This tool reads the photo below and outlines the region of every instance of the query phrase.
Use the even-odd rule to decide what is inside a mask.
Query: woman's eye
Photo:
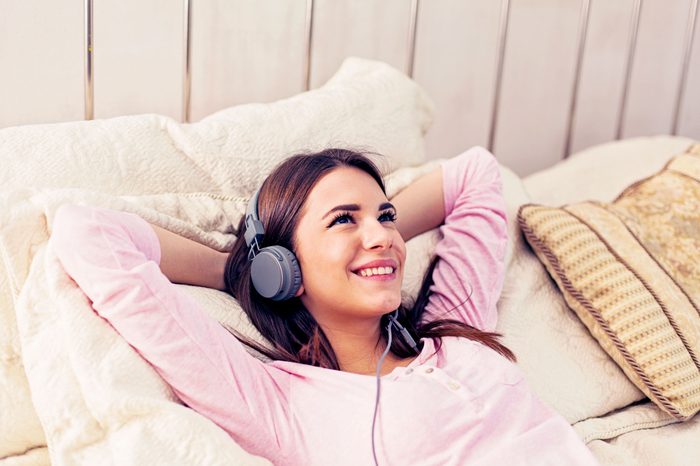
[[[329,228],[337,224],[346,224],[352,222],[353,220],[352,216],[348,213],[340,213],[342,214],[338,214],[328,226]]]
[[[396,220],[396,213],[392,211],[387,211],[382,213],[379,217],[379,221],[382,222],[387,222],[387,221],[391,222],[395,222]]]
[[[347,212],[339,213],[330,223],[327,228],[333,227],[334,225],[355,223],[355,220],[351,213]],[[396,222],[396,213],[392,211],[385,211],[378,216],[378,221],[382,223],[387,222]]]

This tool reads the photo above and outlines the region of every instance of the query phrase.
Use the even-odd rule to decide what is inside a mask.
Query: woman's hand
[[[390,200],[397,210],[397,227],[405,241],[434,228],[442,224],[445,218],[444,205],[442,166],[419,178],[396,195]]]
[[[224,252],[219,252],[206,246],[178,235],[158,226],[151,224],[159,240],[161,248],[160,269],[171,282],[176,283],[195,285],[221,290],[225,290],[224,277],[224,269],[228,254]]]

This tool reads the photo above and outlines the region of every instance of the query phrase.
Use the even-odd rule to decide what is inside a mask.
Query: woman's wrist
[[[223,291],[226,289],[224,277],[226,264],[229,254],[228,252],[220,252],[216,251],[217,256],[213,265],[213,279],[211,288]]]

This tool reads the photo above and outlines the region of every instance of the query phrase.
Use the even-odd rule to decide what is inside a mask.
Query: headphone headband
[[[246,212],[244,238],[248,249],[248,259],[252,262],[250,270],[252,285],[261,296],[276,301],[283,301],[294,297],[301,284],[301,271],[294,253],[282,246],[276,245],[261,247],[265,232],[264,227],[258,216],[258,200],[261,186],[255,192],[249,201]]]
[[[263,225],[258,216],[258,201],[260,190],[262,188],[258,188],[249,201],[245,216],[245,230],[244,237],[247,247],[250,248],[250,255],[255,256],[255,252],[252,247],[257,247],[258,251],[260,250],[260,245],[264,237],[265,230]]]

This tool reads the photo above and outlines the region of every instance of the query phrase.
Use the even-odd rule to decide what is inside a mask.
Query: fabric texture
[[[49,248],[101,315],[152,365],[183,402],[216,423],[249,452],[269,459],[275,464],[371,464],[370,438],[375,378],[281,361],[265,364],[246,353],[241,344],[186,295],[182,294],[160,273],[158,241],[148,224],[135,215],[67,205],[57,212]],[[517,366],[486,347],[464,339],[446,338],[442,347],[436,352],[431,340],[424,339],[422,352],[414,362],[383,377],[376,450],[382,464],[403,464],[418,460],[423,464],[478,464],[533,463],[598,464],[565,420],[535,397]],[[436,251],[439,258],[426,319],[447,315],[488,331],[496,325],[496,302],[502,286],[507,235],[499,171],[495,158],[479,147],[443,163],[446,219]],[[424,429],[402,429],[408,419],[427,428],[439,441],[423,442]]]
[[[0,129],[0,393],[0,456],[2,464],[186,464],[191,465],[270,464],[245,452],[214,423],[177,403],[175,395],[152,368],[97,314],[45,248],[57,208],[68,203],[103,207],[137,214],[148,221],[219,250],[229,249],[248,198],[268,167],[299,148],[359,145],[383,154],[386,164],[400,169],[389,173],[386,180],[389,196],[437,165],[436,161],[413,166],[425,158],[422,139],[432,120],[431,102],[417,84],[390,66],[369,60],[349,59],[326,86],[273,104],[248,104],[227,109],[189,126],[154,114],[81,122]],[[660,428],[626,414],[627,406],[644,398],[569,309],[562,296],[524,240],[515,221],[518,207],[527,201],[549,204],[589,199],[610,200],[633,181],[653,173],[692,142],[687,138],[665,136],[618,141],[588,149],[555,166],[522,179],[501,165],[510,238],[506,250],[506,276],[496,326],[537,396],[585,433],[590,446],[603,464],[642,466],[700,464],[697,418]],[[203,288],[177,284],[177,288],[192,297],[211,317],[255,339],[257,333],[228,294]],[[441,235],[435,229],[409,241],[403,292],[407,299],[414,294]],[[29,299],[17,300],[21,290]],[[613,419],[604,414],[621,413]]]
[[[268,173],[282,160],[298,152],[319,150],[335,146],[365,149],[382,155],[371,155],[384,174],[402,167],[425,162],[424,135],[432,123],[433,105],[426,93],[410,78],[385,63],[352,57],[346,59],[334,75],[320,88],[267,104],[244,104],[224,109],[192,124],[182,124],[161,115],[138,115],[99,120],[13,127],[0,130],[0,186],[3,191],[33,187],[45,189],[75,188],[119,195],[135,195],[194,192],[204,192],[246,197],[257,188]]]
[[[631,185],[613,203],[585,202],[554,208],[527,204],[520,209],[518,219],[525,236],[560,288],[567,301],[598,341],[642,392],[668,413],[681,420],[690,419],[700,408],[700,317],[698,310],[700,291],[699,247],[697,233],[700,229],[700,146],[693,146],[688,152],[672,159],[660,173]]]
[[[618,365],[605,351],[567,304],[560,290],[523,236],[517,221],[517,212],[522,204],[533,203],[556,206],[589,200],[611,202],[631,183],[655,174],[673,157],[685,151],[695,141],[685,137],[660,135],[651,137],[638,137],[601,144],[572,155],[560,163],[522,179],[520,183],[508,182],[510,175],[503,171],[513,254],[508,263],[504,287],[499,304],[499,321],[497,329],[504,333],[504,342],[518,355],[518,362],[539,396],[574,424],[606,416],[646,399],[645,395],[633,384]],[[644,446],[640,443],[636,459],[639,464],[646,464]]]
[[[231,248],[236,228],[249,196],[276,163],[295,152],[337,145],[363,148],[383,154],[374,158],[386,172],[424,160],[423,138],[432,120],[432,105],[423,90],[405,75],[384,63],[350,57],[323,87],[275,103],[242,105],[223,110],[194,124],[181,124],[159,115],[141,115],[102,120],[7,128],[0,132],[0,392],[0,457],[27,458],[50,442],[53,463],[61,464],[85,461],[91,465],[119,458],[130,450],[148,464],[248,464],[249,459],[234,447],[208,440],[205,419],[173,410],[172,397],[154,372],[143,370],[143,361],[130,355],[118,337],[101,329],[99,321],[86,317],[86,303],[75,297],[70,281],[60,280],[43,252],[57,208],[66,203],[86,204],[133,212],[167,229],[222,251]],[[182,286],[183,290],[193,296],[216,318],[246,334],[257,334],[227,295],[213,290]],[[128,388],[117,382],[122,379],[139,381]],[[18,300],[22,291],[32,299]],[[124,450],[111,450],[118,443]],[[191,450],[200,454],[192,460]]]

